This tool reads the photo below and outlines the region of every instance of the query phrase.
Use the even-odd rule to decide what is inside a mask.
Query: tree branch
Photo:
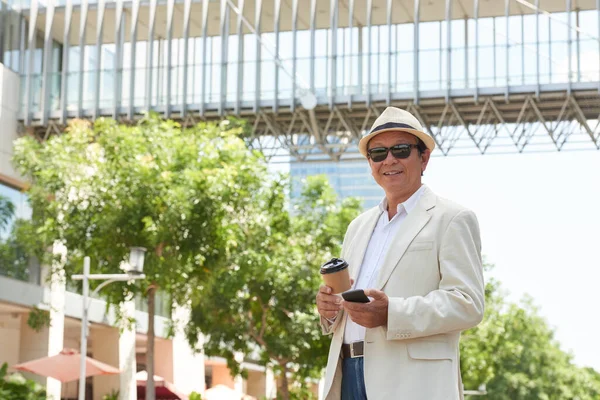
[[[162,257],[164,249],[165,244],[164,242],[160,242],[155,249],[155,253],[159,258]]]
[[[261,328],[259,334],[260,337],[262,338],[264,334],[266,327],[266,322],[267,312],[269,308],[268,305],[264,305],[260,300],[260,297],[258,300],[261,306],[262,312],[263,310],[261,321]]]
[[[253,315],[251,311],[248,311],[248,316],[250,328],[249,331],[250,336],[260,345],[264,348],[269,357],[274,360],[278,363],[282,362],[282,359],[274,354],[270,351],[268,346],[263,337],[264,333],[264,328],[265,316],[264,318],[265,313],[263,311],[263,327],[261,327],[260,334],[257,335],[255,326],[252,321],[253,321]]]

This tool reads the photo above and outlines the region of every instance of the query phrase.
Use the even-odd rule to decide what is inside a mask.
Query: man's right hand
[[[333,319],[338,313],[341,309],[341,297],[332,294],[332,288],[323,284],[322,283],[316,296],[316,302],[319,314],[325,318],[329,319]]]

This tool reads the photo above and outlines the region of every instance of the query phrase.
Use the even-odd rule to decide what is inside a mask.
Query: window
[[[26,241],[28,229],[28,222],[31,218],[31,211],[25,194],[13,188],[0,184],[0,274],[12,278],[28,282],[40,284],[40,272],[39,261],[27,251]]]

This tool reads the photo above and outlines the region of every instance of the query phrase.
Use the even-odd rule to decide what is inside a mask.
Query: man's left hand
[[[366,328],[373,328],[387,325],[388,313],[388,306],[389,302],[388,297],[384,292],[373,289],[364,290],[366,296],[373,298],[369,303],[360,303],[343,301],[341,306],[345,309],[352,321]]]

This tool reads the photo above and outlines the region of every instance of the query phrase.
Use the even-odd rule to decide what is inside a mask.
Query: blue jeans
[[[342,360],[342,370],[343,374],[342,379],[342,385],[341,400],[367,400],[366,389],[364,379],[364,360],[362,356],[358,358],[346,358]]]

